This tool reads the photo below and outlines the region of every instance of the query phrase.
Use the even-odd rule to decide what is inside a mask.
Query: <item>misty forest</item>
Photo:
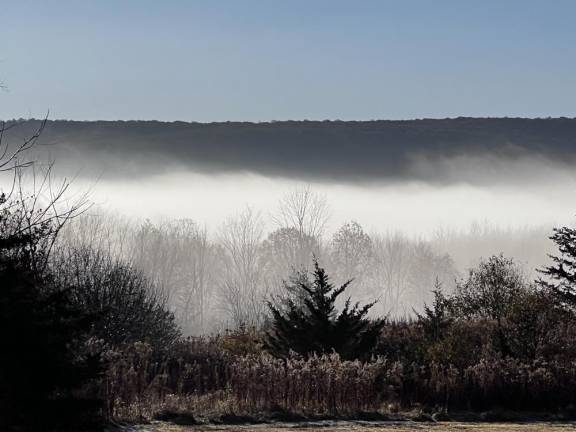
[[[121,214],[91,200],[91,191],[74,184],[82,179],[58,175],[58,161],[43,162],[41,156],[52,122],[46,121],[10,121],[2,124],[2,173],[5,186],[0,202],[1,322],[5,352],[0,370],[2,417],[5,427],[25,425],[23,429],[97,427],[105,422],[127,424],[158,420],[187,424],[202,422],[233,423],[314,419],[407,419],[441,421],[453,418],[506,419],[506,415],[571,418],[576,401],[576,362],[576,230],[568,226],[503,228],[479,221],[465,229],[441,228],[416,236],[396,230],[366,230],[356,219],[334,225],[329,200],[309,183],[297,184],[275,199],[275,206],[267,211],[245,204],[212,228],[191,218],[150,218]],[[101,141],[109,140],[107,127],[99,127]],[[148,196],[149,205],[154,207],[155,195]]]
[[[1,2],[0,16],[0,432],[414,432],[565,432],[576,428],[576,0],[355,0],[163,0],[21,0]]]

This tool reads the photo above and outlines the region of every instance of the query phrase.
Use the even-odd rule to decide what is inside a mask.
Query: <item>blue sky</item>
[[[0,79],[8,88],[0,93],[0,118],[38,117],[50,110],[50,118],[87,119],[142,119],[204,121],[238,120],[259,121],[294,119],[406,119],[427,117],[486,116],[576,116],[576,1],[560,0],[532,1],[527,0],[471,1],[428,0],[368,1],[272,0],[250,1],[28,1],[22,0],[3,3],[0,13]]]

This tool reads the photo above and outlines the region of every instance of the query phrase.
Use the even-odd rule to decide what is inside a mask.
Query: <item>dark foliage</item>
[[[386,327],[382,333],[378,347],[379,353],[407,364],[413,362],[423,364],[434,362],[468,368],[484,356],[510,357],[524,361],[532,361],[543,358],[556,360],[563,356],[569,360],[567,340],[572,340],[571,331],[576,328],[574,318],[570,312],[559,307],[559,303],[548,291],[537,290],[535,286],[527,282],[513,261],[500,255],[481,261],[478,267],[470,270],[468,277],[458,282],[456,291],[451,294],[443,294],[437,285],[434,290],[434,303],[426,306],[415,322],[403,321]]]
[[[351,281],[337,288],[332,285],[324,269],[315,260],[314,280],[311,282],[300,278],[299,286],[301,290],[300,303],[288,297],[285,305],[275,305],[270,302],[268,305],[272,315],[271,329],[267,335],[267,347],[277,356],[287,356],[291,351],[306,356],[313,353],[320,354],[335,352],[345,359],[369,358],[376,344],[378,336],[384,324],[383,320],[369,320],[366,316],[373,303],[361,307],[359,304],[351,305],[350,298],[346,301],[343,309],[338,313],[336,306],[337,299],[346,289]]]
[[[503,325],[503,331],[506,336],[511,356],[524,361],[532,361],[536,359],[549,359],[567,361],[573,359],[576,354],[576,348],[573,344],[576,328],[576,322],[573,314],[561,307],[556,298],[546,291],[541,291],[533,289],[518,296],[513,306],[510,310]]]
[[[70,298],[69,291],[54,283],[49,274],[38,272],[26,255],[14,251],[30,251],[46,232],[47,227],[23,235],[0,233],[3,247],[0,247],[0,339],[2,343],[2,354],[0,358],[0,425],[2,430],[53,430],[76,429],[98,422],[101,409],[99,400],[79,399],[74,393],[84,384],[100,375],[102,365],[98,354],[82,354],[81,346],[93,321],[93,316],[75,307]]]
[[[181,335],[172,312],[168,310],[165,301],[154,285],[132,266],[112,257],[107,253],[87,247],[75,249],[71,248],[59,256],[53,265],[59,280],[71,287],[71,299],[77,307],[92,314],[97,317],[90,332],[93,336],[114,347],[133,342],[144,342],[150,345],[156,350],[168,349]]]
[[[507,258],[502,255],[495,255],[481,261],[477,267],[470,270],[467,278],[457,284],[456,292],[451,301],[458,315],[464,317],[491,320],[501,323],[513,307],[516,301],[527,289],[527,284],[521,272],[512,259]]]
[[[562,164],[574,160],[573,141],[576,131],[576,119],[561,118],[545,119],[505,118],[461,118],[451,119],[427,119],[402,121],[289,121],[256,123],[244,122],[197,123],[145,121],[48,121],[41,140],[50,144],[55,158],[75,164],[74,154],[80,155],[83,166],[90,160],[98,161],[97,172],[107,171],[110,175],[132,177],[166,170],[172,165],[156,163],[159,156],[197,169],[224,172],[250,171],[266,175],[280,175],[293,178],[314,178],[358,181],[390,178],[399,179],[419,175],[413,168],[413,156],[418,155],[432,160],[461,155],[496,155],[501,158],[513,159],[527,155],[539,156]],[[449,175],[440,169],[423,171],[421,178],[432,181],[450,181]],[[40,120],[22,122],[21,131],[31,134],[38,128]],[[75,151],[71,154],[69,145],[63,143],[73,143]],[[128,159],[134,163],[125,164]]]
[[[423,328],[414,321],[406,320],[389,321],[384,327],[379,337],[376,349],[376,354],[394,361],[408,364],[413,363],[421,363],[426,356],[427,343]]]
[[[511,355],[508,338],[504,326],[505,320],[519,300],[526,294],[529,288],[521,272],[512,259],[506,258],[502,255],[495,255],[481,261],[477,268],[471,269],[467,278],[458,283],[455,295],[449,300],[457,316],[467,319],[477,319],[491,322],[495,324],[495,338],[498,350],[504,355]]]
[[[559,256],[549,255],[553,262],[551,266],[546,267],[539,272],[548,277],[548,280],[539,279],[539,284],[553,293],[567,306],[576,309],[576,229],[568,227],[554,228],[554,233],[550,238],[558,247],[560,254]]]
[[[437,280],[433,291],[434,297],[434,301],[431,306],[427,305],[424,306],[424,310],[422,314],[417,313],[418,321],[422,328],[425,336],[429,342],[433,343],[442,339],[450,328],[454,320],[450,300],[442,293],[439,281]]]

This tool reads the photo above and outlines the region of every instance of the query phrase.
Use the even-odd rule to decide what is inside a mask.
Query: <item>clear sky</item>
[[[473,0],[322,1],[318,0],[118,1],[29,1],[4,1],[0,11],[0,79],[8,88],[0,93],[0,118],[40,117],[50,108],[50,118],[87,119],[144,119],[201,121],[239,120],[258,121],[293,119],[399,119],[466,116],[576,116],[576,0]]]

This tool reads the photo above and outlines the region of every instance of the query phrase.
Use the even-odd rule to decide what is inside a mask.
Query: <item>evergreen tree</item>
[[[548,280],[541,279],[538,281],[541,286],[549,290],[564,304],[572,308],[576,308],[576,229],[567,227],[554,228],[554,233],[550,238],[558,247],[561,256],[549,255],[554,264],[538,271],[547,276]]]
[[[270,351],[279,356],[287,356],[291,350],[305,356],[314,353],[320,354],[336,352],[344,359],[370,358],[385,320],[369,320],[366,315],[375,302],[362,306],[357,303],[353,305],[349,297],[346,301],[344,307],[339,313],[336,307],[337,298],[344,292],[351,282],[347,282],[338,288],[331,284],[325,270],[315,261],[312,281],[300,277],[299,287],[301,291],[300,301],[289,297],[282,305],[268,304],[272,316],[271,329],[267,335],[267,345]]]
[[[438,279],[436,279],[433,291],[434,299],[432,306],[425,304],[423,313],[416,312],[419,324],[421,325],[425,335],[431,342],[436,342],[443,338],[445,334],[453,323],[453,319],[451,311],[452,307],[451,302],[443,293],[441,289],[441,284]]]

